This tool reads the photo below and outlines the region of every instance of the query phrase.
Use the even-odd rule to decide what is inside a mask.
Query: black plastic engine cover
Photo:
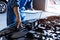
[[[9,27],[5,28],[0,31],[0,37],[7,35],[13,32],[16,32],[18,30],[16,26],[16,23],[9,25]]]

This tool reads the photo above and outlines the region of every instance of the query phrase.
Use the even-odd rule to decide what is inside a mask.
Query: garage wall
[[[45,10],[45,0],[33,0],[33,8],[36,10]]]

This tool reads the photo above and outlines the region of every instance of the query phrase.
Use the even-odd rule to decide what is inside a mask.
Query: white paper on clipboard
[[[21,15],[26,17],[23,19],[23,21],[28,20],[35,19],[39,19],[42,13],[42,11],[38,10],[28,10],[20,12],[23,14]]]

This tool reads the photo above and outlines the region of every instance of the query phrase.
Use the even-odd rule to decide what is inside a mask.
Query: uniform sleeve
[[[10,4],[11,8],[14,8],[15,6],[18,7],[19,5],[18,6],[18,1],[16,0],[11,0],[10,3],[11,1],[11,6]]]

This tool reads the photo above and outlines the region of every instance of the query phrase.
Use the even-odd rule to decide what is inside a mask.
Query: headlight
[[[6,11],[7,4],[5,2],[1,1],[0,2],[0,14],[5,13],[3,12],[7,12]]]

